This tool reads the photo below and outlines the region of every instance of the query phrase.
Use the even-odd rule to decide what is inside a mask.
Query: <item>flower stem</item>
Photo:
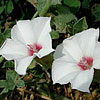
[[[46,2],[43,10],[41,11],[40,16],[44,16],[47,12],[50,6],[51,2],[51,0],[46,0]]]
[[[33,19],[39,15],[39,13],[40,12],[36,11],[32,18]]]
[[[37,57],[35,57],[35,59],[38,65],[40,65],[42,69],[45,73],[47,77],[48,82],[50,79],[50,75],[46,68],[47,68],[47,65],[44,63],[46,62],[44,62],[40,59]]]
[[[32,18],[33,19],[39,15],[40,16],[44,16],[47,12],[50,6],[51,2],[51,0],[46,0],[46,2],[44,8],[41,12],[40,15],[38,11],[36,11]]]

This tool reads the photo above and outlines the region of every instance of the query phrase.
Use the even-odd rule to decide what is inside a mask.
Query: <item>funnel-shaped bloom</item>
[[[15,71],[20,74],[22,75],[26,74],[26,70],[27,68],[30,64],[33,58],[37,56],[40,58],[47,55],[53,51],[52,46],[52,42],[49,32],[50,34],[51,29],[50,24],[50,19],[52,18],[46,17],[40,17],[36,18],[32,20],[28,20],[18,21],[16,25],[15,24],[11,31],[11,39],[7,39],[4,43],[0,50],[0,54],[8,60],[14,60],[15,62]]]
[[[94,70],[94,68],[99,69],[100,69],[100,42],[98,42],[99,33],[99,29],[91,29],[93,28],[86,30],[75,35],[71,37],[64,40],[62,44],[58,46],[56,50],[54,55],[55,59],[53,63],[52,70],[52,78],[54,85],[55,83],[66,84],[70,82],[73,89],[77,89],[84,92],[89,92],[89,87],[93,79]]]

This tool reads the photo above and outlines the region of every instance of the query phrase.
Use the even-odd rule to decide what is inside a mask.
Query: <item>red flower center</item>
[[[93,58],[91,57],[82,57],[82,61],[81,59],[80,62],[78,64],[79,68],[80,66],[82,70],[92,69],[91,68],[91,67],[93,63]]]
[[[41,48],[42,50],[42,46],[40,44],[36,43],[33,45],[28,45],[30,44],[27,45],[29,53],[29,56],[33,56],[34,53],[38,53]]]

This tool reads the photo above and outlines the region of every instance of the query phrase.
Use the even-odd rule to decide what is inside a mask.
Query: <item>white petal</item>
[[[66,84],[72,80],[81,70],[77,65],[76,65],[74,60],[71,59],[73,58],[69,58],[69,60],[65,55],[64,57],[60,57],[62,58],[57,59],[53,62],[52,69],[52,78],[54,85],[55,83]]]
[[[31,21],[32,27],[34,34],[35,39],[39,41],[38,42],[40,41],[41,44],[41,39],[45,41],[44,39],[46,34],[50,34],[49,33],[51,30],[50,23],[50,19],[52,18],[48,17],[38,17],[32,20]]]
[[[43,58],[41,57],[45,56],[54,51],[54,49],[52,49],[52,41],[49,33],[47,34],[43,37],[43,41],[41,37],[41,42],[37,42],[42,45],[42,48],[38,53],[39,58]]]
[[[82,50],[84,54],[84,56],[91,56],[89,57],[93,56],[93,52],[96,45],[97,39],[98,41],[99,33],[99,29],[95,29],[91,28],[90,29],[83,31],[75,35],[75,40],[76,38],[77,42]]]
[[[26,44],[31,44],[32,46],[35,41],[34,31],[32,25],[31,21],[29,20],[22,20],[24,21],[19,21],[17,22],[17,26],[15,26],[15,30],[13,27],[13,32],[12,30],[13,34],[12,32],[13,36],[11,37],[15,38],[13,37],[20,39],[18,38],[22,38],[22,41],[23,39]],[[17,35],[14,35],[15,33]],[[36,32],[35,34],[37,34]],[[17,30],[17,31],[16,32],[16,30]],[[19,32],[21,33],[18,33]]]
[[[26,45],[24,45],[19,42],[12,39],[7,39],[4,43],[0,50],[0,55],[2,55],[4,57],[8,60],[10,60],[23,57],[28,56],[28,51],[26,47],[24,46]]]
[[[97,69],[100,69],[100,42],[97,42],[96,46],[94,50],[93,59],[93,67]]]
[[[93,79],[94,70],[92,67],[90,70],[82,71],[71,81],[71,85],[73,89],[75,89],[85,92],[89,92],[89,88],[91,83]]]
[[[61,57],[65,54],[62,53],[63,49],[63,44],[59,44],[61,45],[58,45],[55,51],[54,55],[54,59],[56,59]]]
[[[18,27],[18,25],[14,25],[12,29],[11,30],[11,37],[14,41],[15,40],[19,41],[25,44],[25,42],[20,31]]]
[[[26,73],[27,68],[30,64],[32,60],[34,57],[32,56],[28,56],[30,57],[20,58],[15,60],[15,70],[18,74],[23,75],[27,74]]]
[[[31,21],[32,27],[34,34],[35,39],[39,45],[40,44],[42,47],[42,49],[37,53],[39,54],[35,54],[40,58],[43,58],[41,57],[45,56],[54,51],[52,48],[52,41],[49,33],[51,30],[50,23],[50,19],[52,18],[48,17],[38,17],[32,20]]]
[[[63,47],[64,47],[62,52],[66,55],[67,51],[73,58],[73,59],[77,61],[78,62],[79,62],[83,55],[81,50],[76,40],[75,38],[74,40],[75,37],[70,38],[72,37],[69,38],[64,40],[63,43]]]

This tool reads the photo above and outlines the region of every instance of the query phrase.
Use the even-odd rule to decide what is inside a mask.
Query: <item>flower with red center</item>
[[[50,19],[52,18],[48,17],[38,17],[31,20],[28,20],[18,21],[16,25],[14,25],[11,31],[11,39],[7,39],[4,43],[2,47],[0,49],[0,54],[8,60],[14,60],[15,62],[15,71],[19,74],[24,75],[26,74],[26,70],[27,68],[30,64],[34,57],[35,58],[37,55],[40,59],[41,58],[47,55],[53,51],[55,51],[52,48],[52,42],[49,32],[50,34],[51,29],[50,24]]]
[[[52,78],[54,85],[55,83],[66,84],[70,82],[73,89],[77,89],[84,92],[89,92],[89,87],[93,79],[94,69],[100,69],[100,42],[98,42],[99,33],[99,29],[91,29],[93,28],[86,30],[75,35],[71,37],[64,40],[63,43],[58,46],[56,50],[54,55],[54,59],[55,59],[52,66]]]
[[[34,53],[38,53],[40,49],[41,51],[42,47],[40,44],[36,43],[33,45],[27,45],[28,47],[29,56],[33,56]]]

